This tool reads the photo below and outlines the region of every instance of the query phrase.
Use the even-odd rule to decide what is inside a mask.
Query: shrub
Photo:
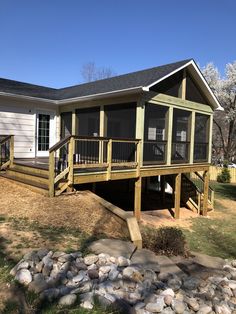
[[[229,169],[227,168],[223,168],[221,173],[217,176],[217,182],[224,183],[230,183],[231,178]]]
[[[188,255],[188,251],[186,242],[185,237],[183,233],[180,229],[173,227],[163,227],[158,229],[154,229],[146,227],[144,227],[142,231],[143,242],[143,246],[153,251],[158,254],[170,256],[173,255],[179,255],[186,256]]]

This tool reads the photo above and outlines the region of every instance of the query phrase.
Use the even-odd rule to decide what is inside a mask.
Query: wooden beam
[[[211,163],[212,153],[212,140],[213,124],[213,115],[210,115],[208,123],[208,140],[207,138],[208,146],[208,162]]]
[[[74,108],[72,111],[72,131],[71,135],[77,135],[77,116]]]
[[[171,106],[168,111],[167,118],[167,129],[166,127],[167,134],[167,138],[166,155],[166,161],[167,165],[171,165],[172,146],[172,137],[173,119],[173,107]]]
[[[136,139],[140,139],[141,140],[140,147],[140,166],[142,166],[143,162],[143,149],[144,133],[144,129],[145,103],[141,98],[137,103],[136,108],[136,128],[135,135]]]
[[[54,197],[55,190],[54,187],[55,168],[55,164],[54,151],[53,151],[49,153],[49,197]]]
[[[112,162],[112,139],[110,139],[108,140],[107,149],[107,161],[108,165],[107,170],[107,180],[110,180],[111,178]]]
[[[167,106],[171,105],[175,108],[183,109],[186,110],[193,111],[193,110],[199,113],[213,113],[213,110],[209,105],[203,104],[198,103],[187,100],[183,100],[183,99],[155,92],[149,91],[147,95],[145,97],[146,102],[149,102],[155,104]]]
[[[174,207],[175,205],[174,214],[176,219],[179,219],[180,217],[180,207],[181,191],[181,173],[178,173],[175,178],[175,182],[174,199]]]
[[[202,212],[203,216],[207,216],[208,208],[208,198],[209,182],[209,170],[208,170],[204,172],[203,176],[204,182],[203,199],[203,208]]]
[[[161,200],[163,204],[165,201],[165,176],[163,175],[161,176],[160,177],[161,192]]]
[[[135,187],[134,204],[134,214],[137,220],[139,221],[141,217],[141,200],[142,184],[142,179],[140,176],[139,178],[135,180]]]
[[[13,165],[14,157],[14,136],[13,134],[10,138],[10,166]]]
[[[192,112],[190,119],[190,123],[189,124],[190,128],[189,132],[190,130],[190,136],[189,141],[190,139],[189,156],[189,163],[192,164],[193,164],[194,158],[194,148],[195,132],[195,112]]]
[[[186,100],[186,69],[183,70],[183,74],[182,85],[181,83],[182,87],[182,91],[181,96],[182,100]]]
[[[75,142],[74,137],[71,137],[69,142],[68,155],[68,162],[69,172],[68,177],[69,185],[71,185],[72,186],[74,182],[74,177],[73,173],[74,167],[74,154]]]
[[[100,137],[104,137],[105,135],[105,120],[104,105],[101,105],[100,108],[100,116],[99,131],[99,135]],[[103,163],[104,146],[104,141],[99,141],[99,163]]]

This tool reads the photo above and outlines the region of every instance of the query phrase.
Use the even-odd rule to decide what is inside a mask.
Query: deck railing
[[[55,187],[58,182],[66,179],[65,184],[61,186],[61,190],[73,185],[74,173],[80,173],[82,169],[88,171],[95,171],[97,170],[106,172],[108,181],[111,177],[112,170],[123,169],[135,169],[138,177],[140,173],[140,162],[141,140],[133,139],[128,139],[118,138],[114,139],[103,137],[70,136],[69,136],[68,136],[49,149],[49,196],[55,196]]]
[[[14,135],[0,135],[0,170],[2,170],[6,168],[12,163],[13,163],[14,155]]]

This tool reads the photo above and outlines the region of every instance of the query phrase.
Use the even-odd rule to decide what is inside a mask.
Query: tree
[[[90,82],[102,79],[109,78],[116,75],[112,68],[108,67],[97,67],[94,62],[91,62],[84,64],[81,71],[81,74],[84,80],[84,82]]]
[[[218,70],[213,63],[207,64],[202,70],[203,74],[205,77],[224,110],[225,111],[215,111],[214,115],[213,144],[213,157],[220,159],[220,157],[228,161],[233,159],[236,154],[236,60],[232,63],[227,63],[225,70],[225,77],[222,78]]]

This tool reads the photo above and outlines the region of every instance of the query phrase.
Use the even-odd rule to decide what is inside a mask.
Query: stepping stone
[[[196,252],[191,252],[192,256],[193,255],[192,259],[194,262],[207,268],[210,268],[222,270],[224,265],[226,264],[224,260],[225,259],[223,259],[219,257],[214,257],[204,254]]]
[[[160,268],[157,257],[154,252],[151,251],[147,249],[139,249],[137,250],[136,250],[131,258],[131,264],[132,266],[139,265],[143,268],[146,269],[151,269],[156,272],[158,273],[160,272]]]
[[[91,243],[88,248],[91,251],[96,254],[104,253],[116,257],[122,256],[128,258],[130,258],[135,249],[135,245],[130,242],[126,241],[111,239],[101,239]]]
[[[157,255],[156,258],[157,263],[159,264],[160,270],[160,275],[163,276],[170,274],[172,274],[177,276],[180,278],[186,277],[186,275],[171,259],[166,256],[162,255]]]

